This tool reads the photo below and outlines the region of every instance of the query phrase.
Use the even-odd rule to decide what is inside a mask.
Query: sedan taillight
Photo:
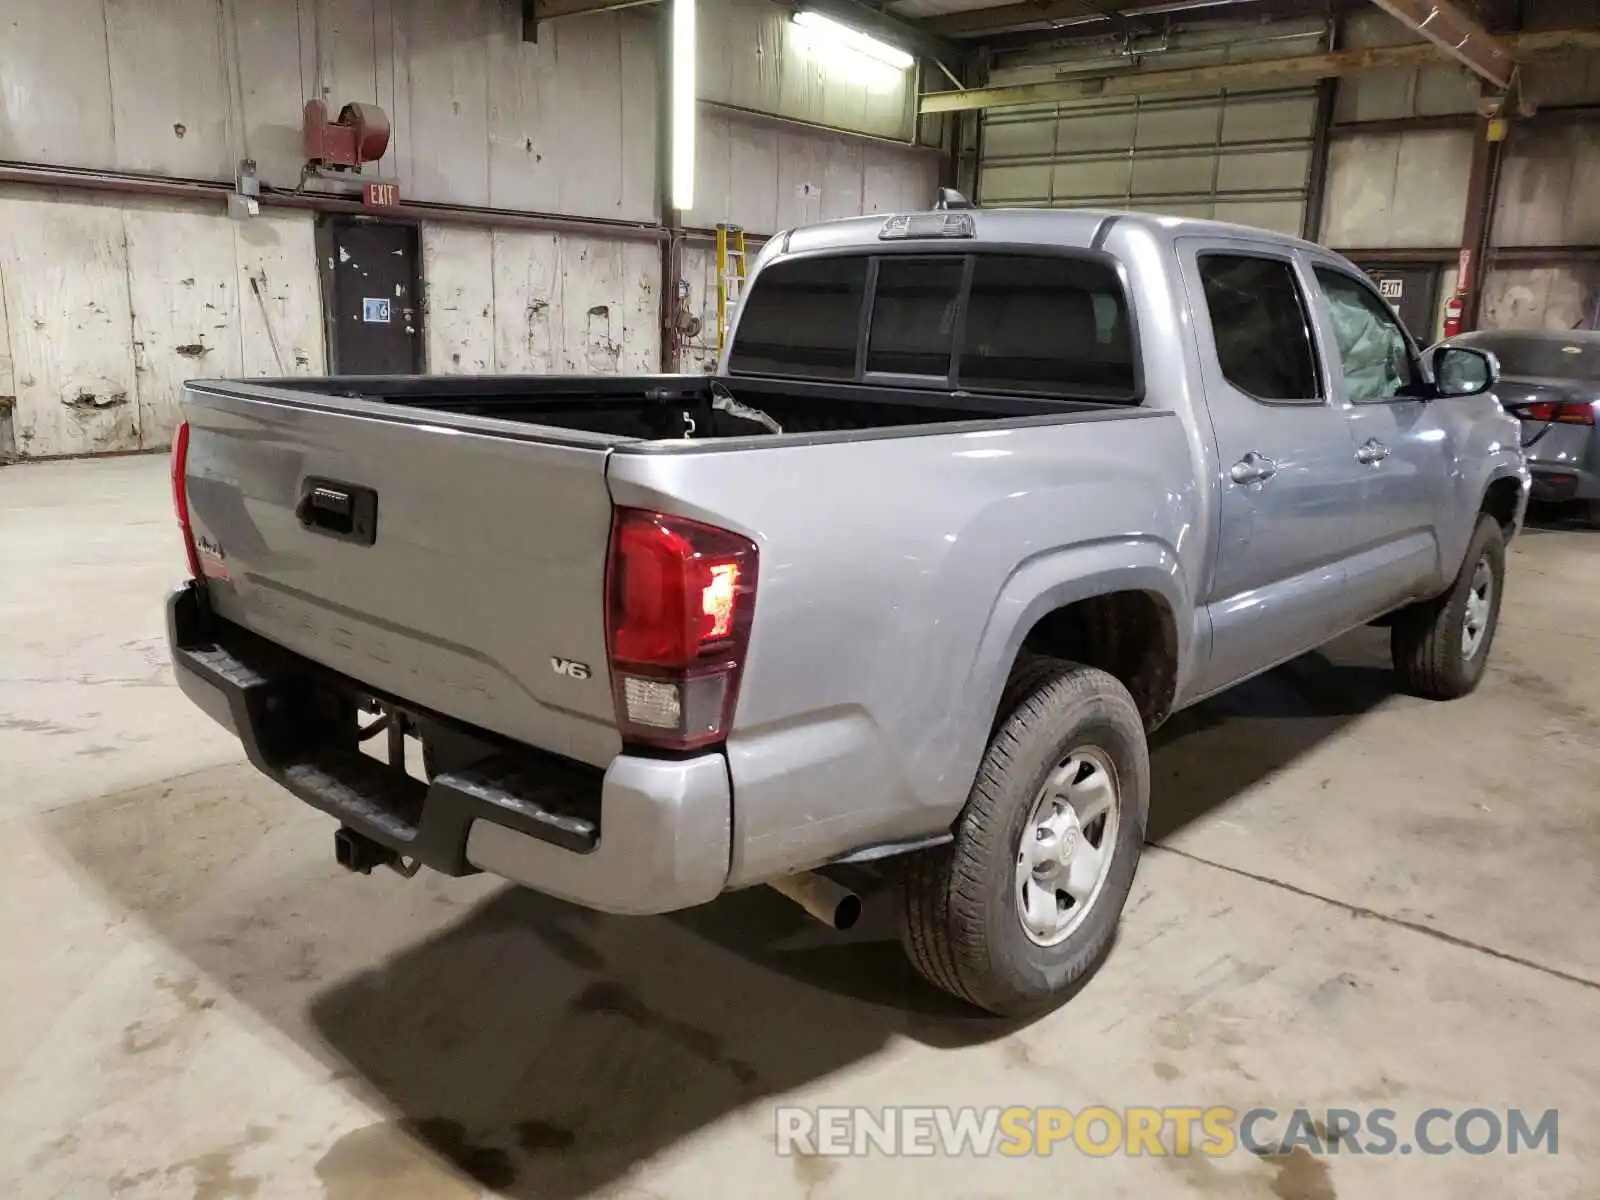
[[[1516,410],[1516,415],[1526,420],[1587,425],[1594,426],[1596,421],[1594,404],[1585,402],[1537,402]]]

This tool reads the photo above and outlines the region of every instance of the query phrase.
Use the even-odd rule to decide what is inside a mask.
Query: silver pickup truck
[[[762,251],[715,378],[346,378],[190,383],[174,452],[174,494],[192,576],[168,602],[177,679],[194,702],[240,737],[251,762],[293,794],[337,818],[337,859],[351,869],[485,871],[595,910],[646,915],[707,903],[728,890],[770,884],[842,924],[854,899],[826,871],[867,861],[900,892],[906,951],[929,981],[993,1013],[1028,1013],[1062,996],[1107,949],[1140,855],[1151,786],[1145,735],[1172,713],[1365,623],[1388,623],[1401,684],[1429,698],[1460,697],[1481,679],[1502,601],[1506,542],[1521,526],[1529,484],[1514,422],[1496,403],[1493,355],[1447,346],[1425,363],[1388,307],[1350,263],[1312,244],[1229,225],[1130,214],[955,209],[826,223],[775,237]]]

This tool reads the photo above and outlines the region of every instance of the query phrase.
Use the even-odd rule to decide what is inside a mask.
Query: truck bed
[[[826,434],[1096,410],[1103,402],[988,395],[943,390],[777,380],[672,376],[640,377],[458,377],[350,377],[275,381],[259,386],[262,399],[275,390],[284,401],[353,400],[416,412],[445,413],[637,440],[724,438],[773,435],[771,430],[713,407],[714,388],[773,418],[786,434]],[[242,387],[201,383],[195,387]]]
[[[186,387],[187,495],[199,559],[216,617],[392,698],[563,758],[603,769],[623,748],[607,674],[606,559],[617,507],[665,512],[731,529],[764,545],[773,510],[817,515],[811,535],[843,547],[872,530],[886,553],[927,521],[951,529],[934,510],[942,487],[1005,495],[1050,480],[1017,462],[1019,442],[1052,444],[1072,426],[1087,480],[1130,452],[1115,428],[1165,414],[1134,406],[739,379],[726,386],[783,424],[782,435],[711,408],[713,380],[682,378],[327,378],[270,383],[194,382]],[[769,611],[781,603],[784,547],[773,546],[761,606]],[[1009,459],[1014,473],[988,480]]]

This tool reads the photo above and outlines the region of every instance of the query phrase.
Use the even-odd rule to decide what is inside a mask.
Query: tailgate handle
[[[296,511],[297,518],[303,527],[313,532],[363,545],[373,545],[376,537],[377,494],[373,489],[312,476],[304,481]]]

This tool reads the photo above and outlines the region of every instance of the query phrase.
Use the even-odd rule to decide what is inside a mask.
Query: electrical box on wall
[[[389,146],[390,124],[385,112],[376,105],[357,103],[343,105],[336,120],[329,121],[327,104],[314,98],[306,103],[303,114],[303,141],[307,167],[313,170],[355,171],[365,163],[380,161]]]

